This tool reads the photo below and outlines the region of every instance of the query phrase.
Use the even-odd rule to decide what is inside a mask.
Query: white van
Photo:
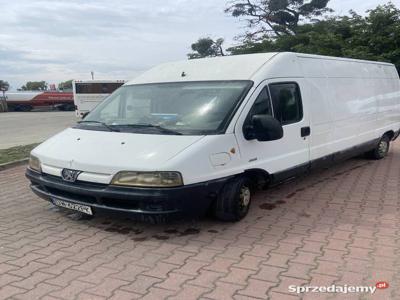
[[[291,53],[266,53],[192,60],[163,64],[127,83],[94,109],[84,120],[44,142],[32,151],[27,176],[32,182],[32,190],[41,197],[61,206],[92,215],[103,211],[156,216],[165,216],[170,214],[199,215],[211,210],[218,219],[234,221],[242,219],[248,212],[254,187],[274,183],[316,167],[364,153],[376,159],[381,159],[388,153],[389,143],[398,137],[400,128],[400,83],[398,74],[393,64]]]

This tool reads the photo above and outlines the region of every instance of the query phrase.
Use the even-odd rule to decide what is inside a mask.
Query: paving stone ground
[[[248,217],[240,223],[224,223],[208,219],[154,225],[113,218],[78,219],[76,214],[58,210],[32,193],[24,176],[24,165],[0,172],[0,299],[194,299],[400,299],[400,249],[400,143],[396,143],[387,158],[381,161],[371,161],[359,158],[350,160],[325,170],[316,171],[296,180],[256,194]],[[294,294],[289,291],[289,285],[362,285],[373,286],[380,281],[389,282],[390,288],[378,290],[373,294]]]

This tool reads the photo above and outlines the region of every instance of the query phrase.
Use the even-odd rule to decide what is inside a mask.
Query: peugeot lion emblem
[[[75,182],[77,178],[81,172],[82,171],[67,169],[63,169],[61,173],[61,176],[64,181],[71,182]]]

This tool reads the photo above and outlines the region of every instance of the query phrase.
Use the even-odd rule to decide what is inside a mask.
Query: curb
[[[1,171],[12,168],[18,166],[26,164],[29,160],[29,158],[24,158],[24,159],[13,161],[2,164],[0,164],[0,171]]]

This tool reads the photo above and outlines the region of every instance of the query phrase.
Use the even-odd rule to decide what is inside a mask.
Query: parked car
[[[118,212],[133,215],[163,216],[173,214],[189,216],[200,215],[210,211],[220,220],[239,221],[248,213],[255,187],[278,182],[317,167],[323,166],[364,153],[375,159],[382,159],[388,154],[390,142],[398,137],[400,128],[400,83],[398,74],[393,64],[295,53],[266,53],[201,59],[162,64],[127,83],[95,108],[84,120],[44,142],[32,151],[26,175],[30,180],[32,190],[41,197],[57,205],[92,215],[101,212]]]

